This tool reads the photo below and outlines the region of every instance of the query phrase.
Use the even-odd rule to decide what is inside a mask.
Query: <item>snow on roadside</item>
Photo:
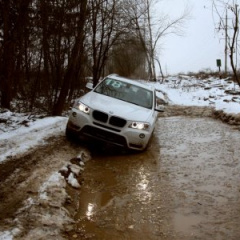
[[[163,83],[149,83],[154,85],[156,89],[160,91],[157,95],[161,98],[162,92],[166,93],[171,104],[175,104],[187,106],[208,106],[213,107],[217,110],[222,110],[226,113],[231,114],[236,114],[240,113],[240,98],[239,94],[235,96],[227,93],[226,91],[231,90],[240,92],[239,86],[231,82],[229,82],[225,79],[212,78],[205,80],[200,80],[193,77],[189,77],[186,79],[181,79],[174,77],[170,77]]]
[[[64,130],[66,125],[67,119],[66,117],[48,117],[46,118],[37,120],[37,121],[28,123],[28,126],[22,126],[14,130],[0,134],[0,163],[5,160],[13,157],[19,154],[21,154],[37,146],[46,144],[46,139],[52,136],[64,135]]]
[[[51,176],[41,185],[38,191],[38,195],[36,197],[25,199],[22,209],[19,209],[14,220],[15,227],[9,231],[0,232],[0,240],[11,240],[15,238],[27,240],[38,239],[65,239],[61,236],[61,232],[72,229],[74,221],[72,219],[69,212],[64,206],[65,202],[72,202],[66,191],[66,185],[68,184],[74,188],[79,188],[80,185],[77,179],[78,177],[84,169],[85,162],[90,160],[90,155],[85,150],[81,150],[78,156],[74,160],[75,163],[67,163],[57,172],[53,172]],[[26,232],[24,227],[26,224],[31,227],[29,232]]]
[[[28,198],[24,203],[24,207],[18,210],[16,219],[14,219],[15,227],[14,229],[8,231],[8,236],[7,240],[10,240],[15,238],[28,240],[33,239],[64,239],[59,236],[61,236],[60,231],[63,231],[67,225],[73,223],[69,213],[63,206],[68,196],[65,189],[66,187],[66,182],[63,176],[59,173],[55,172],[43,183],[39,190],[37,198]],[[24,226],[26,225],[31,226],[29,232],[25,232]],[[5,238],[1,239],[1,232],[0,235],[0,240]],[[14,235],[14,230],[16,233]],[[18,231],[16,232],[16,228]]]
[[[12,240],[15,235],[15,230],[11,230],[13,231],[5,231],[1,233],[0,231],[0,240]]]
[[[66,187],[66,182],[63,176],[59,173],[55,171],[48,179],[40,188],[38,198],[31,201],[31,204],[27,204],[21,211],[20,217],[17,219],[18,227],[24,230],[21,224],[25,222],[26,218],[26,213],[28,221],[30,221],[32,226],[30,231],[25,235],[24,234],[24,239],[52,239],[54,236],[58,239],[62,239],[58,237],[61,236],[60,231],[64,230],[66,225],[73,223],[69,213],[63,206],[68,196],[65,189]]]

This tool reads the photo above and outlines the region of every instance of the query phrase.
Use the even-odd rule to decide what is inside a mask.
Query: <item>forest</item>
[[[177,33],[186,16],[184,13],[175,19],[169,20],[167,15],[163,15],[155,22],[151,12],[155,2],[151,0],[55,0],[0,0],[0,107],[19,111],[32,112],[41,111],[53,116],[60,115],[68,106],[71,100],[84,93],[86,81],[92,79],[94,86],[103,77],[111,73],[116,73],[124,77],[156,80],[155,64],[158,63],[161,70],[160,60],[156,54],[156,45],[159,39],[170,33]]]

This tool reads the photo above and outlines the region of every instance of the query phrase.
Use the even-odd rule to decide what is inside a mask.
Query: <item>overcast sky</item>
[[[196,72],[207,69],[218,71],[218,67],[216,65],[216,59],[221,59],[222,63],[222,70],[224,70],[224,32],[222,37],[220,33],[216,33],[212,11],[212,5],[210,0],[167,0],[163,1],[160,1],[157,12],[161,12],[163,8],[168,12],[170,16],[174,16],[178,14],[181,14],[187,5],[190,10],[190,14],[191,18],[185,23],[184,36],[180,37],[175,35],[171,35],[161,41],[161,51],[159,49],[162,68],[165,74],[175,74],[180,72],[184,73],[188,73],[189,71]],[[217,20],[215,15],[215,21]]]

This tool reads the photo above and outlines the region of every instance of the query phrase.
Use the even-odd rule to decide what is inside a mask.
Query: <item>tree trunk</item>
[[[236,81],[239,86],[240,86],[240,83],[237,72],[237,67],[235,63],[234,65],[234,55],[235,49],[235,45],[237,41],[238,23],[239,25],[238,20],[238,13],[239,13],[237,9],[237,4],[234,9],[233,7],[233,11],[235,16],[235,22],[232,24],[234,25],[233,27],[234,31],[231,44],[230,47],[230,61],[234,76],[235,83]],[[235,53],[236,54],[238,54],[238,52]]]
[[[2,92],[1,101],[1,106],[4,108],[10,109],[11,99],[12,101],[12,85],[13,81],[14,61],[14,42],[11,35],[11,21],[9,11],[10,13],[10,2],[8,1],[4,1],[3,6],[3,37],[3,43],[2,47],[3,51],[1,69],[2,74],[1,79],[1,94]]]
[[[71,57],[69,61],[68,66],[66,72],[64,76],[63,83],[61,87],[60,93],[56,103],[53,109],[53,114],[54,116],[61,115],[64,108],[64,106],[66,99],[68,95],[71,84],[71,80],[72,82],[75,77],[76,79],[81,68],[83,56],[84,46],[83,47],[84,35],[84,26],[86,17],[87,5],[87,0],[82,0],[81,3],[80,9],[79,30],[78,35],[76,38],[75,44],[72,50]]]

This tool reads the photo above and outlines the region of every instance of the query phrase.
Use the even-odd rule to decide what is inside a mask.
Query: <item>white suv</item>
[[[109,75],[104,79],[93,89],[85,95],[75,101],[75,103],[71,110],[66,129],[66,135],[69,137],[75,136],[84,137],[89,137],[134,150],[144,150],[148,144],[153,132],[157,118],[158,113],[163,111],[162,109],[156,108],[156,96],[155,89],[152,87],[139,82],[114,75]]]

